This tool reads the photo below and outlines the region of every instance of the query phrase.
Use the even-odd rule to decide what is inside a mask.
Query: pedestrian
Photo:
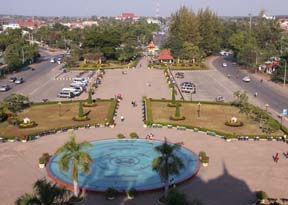
[[[263,79],[260,79],[260,83],[263,83]]]
[[[274,156],[273,158],[276,163],[278,162],[279,158],[279,153],[277,152]]]

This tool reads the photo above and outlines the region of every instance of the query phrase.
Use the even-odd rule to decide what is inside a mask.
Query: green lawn
[[[151,110],[153,123],[178,124],[186,126],[196,127],[209,129],[222,132],[229,134],[244,135],[261,135],[265,134],[259,127],[259,123],[247,118],[245,114],[239,113],[239,108],[232,106],[228,105],[206,104],[202,103],[200,107],[200,117],[198,117],[198,107],[197,103],[181,103],[180,112],[181,110],[181,115],[185,116],[185,120],[178,121],[170,120],[169,117],[175,114],[175,107],[167,107],[168,102],[151,101]],[[225,122],[231,119],[232,117],[235,117],[239,120],[245,124],[241,127],[230,127],[225,125]],[[273,135],[283,135],[283,132],[279,130]]]
[[[0,136],[4,137],[7,136],[16,136],[21,137],[29,135],[35,133],[56,128],[61,128],[71,126],[81,126],[89,124],[94,125],[95,123],[104,124],[105,122],[105,117],[109,122],[113,118],[114,108],[115,101],[108,100],[106,101],[97,101],[97,106],[93,107],[84,107],[84,113],[89,112],[88,117],[91,119],[87,121],[75,121],[71,119],[78,114],[79,102],[66,103],[62,103],[62,105],[54,104],[48,104],[34,105],[18,114],[19,120],[27,117],[36,122],[38,126],[31,128],[19,128],[16,126],[11,125],[6,121],[0,124]]]

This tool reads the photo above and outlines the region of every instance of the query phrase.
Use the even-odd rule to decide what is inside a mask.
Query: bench
[[[186,127],[184,126],[177,126],[177,128],[176,126],[177,130],[186,130]]]
[[[216,136],[216,133],[212,131],[207,131],[206,134],[212,136]]]

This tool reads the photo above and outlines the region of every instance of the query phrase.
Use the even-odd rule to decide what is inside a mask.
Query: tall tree
[[[193,45],[198,46],[202,38],[199,31],[199,22],[194,12],[193,11],[188,9],[187,7],[183,6],[171,16],[171,21],[169,25],[169,34],[165,47],[167,47],[171,48],[173,54],[177,56],[177,47],[185,42],[189,42],[195,44]]]
[[[206,8],[205,10],[201,9],[198,11],[197,16],[199,23],[199,31],[202,38],[201,43],[200,41],[199,47],[208,55],[220,50],[221,38],[221,36],[223,32],[223,26],[220,20],[217,15],[210,10],[210,9]]]
[[[169,189],[169,175],[173,175],[171,174],[177,175],[181,172],[180,171],[184,166],[184,165],[182,161],[175,153],[176,150],[179,149],[180,145],[178,144],[170,144],[168,143],[166,137],[165,140],[160,146],[155,147],[155,151],[160,155],[154,159],[152,163],[152,169],[158,173],[165,185],[165,191],[164,196],[167,197]]]
[[[79,190],[78,192],[79,187],[78,182],[79,168],[78,168],[80,165],[80,170],[86,174],[90,174],[90,164],[94,161],[91,156],[87,151],[87,148],[90,148],[94,146],[90,143],[85,141],[80,143],[77,143],[75,139],[75,134],[73,133],[70,140],[62,146],[56,150],[56,155],[60,155],[60,160],[59,158],[58,165],[59,169],[63,171],[63,172],[67,172],[70,167],[74,186],[74,195],[78,197]]]

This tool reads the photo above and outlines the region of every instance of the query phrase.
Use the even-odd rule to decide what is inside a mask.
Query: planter
[[[42,169],[45,168],[45,164],[40,164],[39,162],[38,166],[40,166],[38,167]]]

